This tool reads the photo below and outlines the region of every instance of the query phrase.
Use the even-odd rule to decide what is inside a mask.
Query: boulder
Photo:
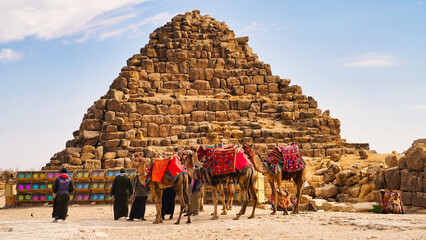
[[[301,193],[304,195],[309,195],[307,196],[315,197],[315,187],[311,185],[306,186],[302,187]]]
[[[339,154],[333,154],[330,156],[330,160],[336,162],[337,162],[341,159],[341,155]]]
[[[330,210],[332,209],[332,205],[328,202],[326,201],[328,200],[320,199],[313,199],[309,202],[318,210]]]
[[[350,185],[354,185],[352,184],[348,184],[348,179],[353,176],[357,174],[354,170],[345,170],[336,174],[335,177],[336,178],[334,182],[334,183],[339,186]]]
[[[321,168],[323,169],[316,170],[314,174],[315,175],[323,175],[327,172],[328,168]]]
[[[421,144],[417,144],[413,146],[407,151],[406,158],[406,162],[408,169],[415,170],[423,170],[426,163],[426,149],[425,145]]]
[[[363,150],[360,150],[358,153],[360,158],[363,159],[368,159],[368,155],[367,151]]]
[[[350,193],[352,197],[357,197],[359,196],[361,187],[358,185],[356,185],[349,188],[349,193]]]
[[[378,203],[374,202],[364,202],[360,203],[356,203],[352,205],[353,209],[357,212],[367,212],[372,209],[373,209],[373,205],[375,205]]]
[[[338,193],[338,187],[333,184],[326,184],[326,185],[320,188],[316,188],[315,191],[315,195],[321,197],[325,199],[333,197],[337,195]]]
[[[364,184],[366,185],[362,185],[360,191],[360,193],[358,197],[359,199],[363,199],[367,194],[371,192],[372,188],[372,184]]]
[[[327,183],[334,181],[334,180],[336,177],[335,175],[341,171],[341,169],[339,165],[335,164],[331,164],[329,168],[328,167],[326,174],[325,172],[323,179],[324,177],[324,182]]]
[[[398,165],[398,161],[397,156],[396,154],[393,154],[386,156],[385,160],[385,164],[390,168],[394,167]]]

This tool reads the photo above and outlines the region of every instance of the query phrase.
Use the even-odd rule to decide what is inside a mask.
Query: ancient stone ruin
[[[67,141],[65,150],[55,154],[44,169],[57,169],[64,167],[71,169],[93,169],[117,167],[132,167],[131,155],[136,152],[142,152],[145,158],[152,158],[156,155],[170,154],[185,145],[246,142],[255,143],[258,154],[264,154],[277,143],[284,145],[297,142],[304,156],[315,157],[354,153],[361,148],[368,149],[368,144],[348,144],[340,137],[340,121],[329,116],[329,110],[322,112],[314,98],[303,95],[301,86],[290,85],[290,79],[281,78],[272,74],[271,66],[260,61],[248,44],[248,37],[236,37],[224,22],[220,22],[207,15],[202,16],[198,10],[174,16],[172,21],[154,31],[150,36],[149,43],[136,54],[131,57],[111,85],[109,91],[91,106],[84,116],[80,128],[73,133],[74,139]]]

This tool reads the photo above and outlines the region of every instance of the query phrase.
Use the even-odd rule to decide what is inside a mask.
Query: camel
[[[277,212],[277,204],[278,196],[277,191],[284,192],[284,190],[282,187],[282,180],[290,181],[293,180],[297,187],[297,202],[295,208],[293,212],[295,214],[299,214],[299,206],[302,186],[305,180],[306,172],[305,166],[302,171],[293,172],[293,173],[284,172],[284,170],[280,171],[277,171],[277,173],[273,174],[270,173],[267,168],[262,162],[259,157],[256,153],[253,144],[246,144],[242,146],[249,159],[252,163],[256,171],[263,173],[266,177],[268,182],[270,183],[274,200],[273,212],[270,214],[275,215]],[[283,214],[288,215],[287,209],[284,208]],[[275,185],[275,183],[277,183],[278,191]]]
[[[190,175],[192,174],[195,178],[198,175],[205,183],[213,187],[213,196],[214,212],[211,220],[218,220],[217,209],[217,203],[218,199],[217,195],[217,191],[220,190],[220,183],[222,183],[229,179],[229,176],[213,176],[211,172],[212,168],[211,164],[206,167],[201,164],[202,168],[197,169],[191,168],[194,162],[198,162],[199,159],[197,155],[197,151],[192,152],[192,158],[185,156],[187,168]],[[248,217],[249,219],[254,218],[255,208],[257,204],[257,197],[255,191],[255,172],[253,166],[249,166],[244,169],[235,173],[235,177],[240,185],[241,189],[242,203],[242,207],[237,215],[233,220],[238,220],[241,215],[245,214],[246,209],[248,204],[249,196],[249,192],[253,199],[253,210],[250,216]],[[224,208],[226,209],[224,202],[224,193],[221,198]],[[202,148],[204,152],[205,150],[202,145],[201,150]],[[229,196],[233,199],[233,194]],[[223,209],[225,213],[226,210]],[[206,162],[210,160],[208,159]]]
[[[185,173],[180,173],[174,181],[175,182],[171,182],[163,177],[162,182],[157,182],[151,181],[147,183],[147,187],[149,187],[154,194],[155,205],[156,209],[156,216],[154,224],[163,223],[161,215],[162,201],[161,203],[162,197],[163,189],[173,186],[179,198],[179,201],[181,206],[179,216],[175,224],[179,224],[183,211],[186,206],[186,210],[188,213],[190,209],[189,202],[189,193],[188,189],[189,185],[188,175]],[[141,174],[146,175],[145,164],[144,159],[136,157],[143,163],[138,165],[138,170]],[[190,216],[189,214],[186,223],[191,223]]]
[[[383,190],[382,188],[380,191],[380,203],[381,212],[385,214],[391,213],[400,214],[405,214],[404,209],[402,201],[400,194],[396,191],[392,190],[388,191]]]
[[[233,177],[227,176],[223,183],[219,183],[217,187],[216,191],[219,191],[219,199],[222,203],[222,211],[221,215],[227,215],[227,210],[232,210],[233,202],[233,197],[235,193],[234,181]],[[180,152],[179,155],[181,159],[182,164],[184,165],[188,172],[191,178],[193,178],[194,164],[198,166],[202,166],[198,158],[187,160],[189,157],[193,158],[193,153],[197,150],[194,148],[186,148]],[[205,185],[202,186],[201,193],[202,193],[200,201],[200,211],[204,211],[204,206],[203,206],[205,191]],[[225,189],[229,197],[225,203]]]

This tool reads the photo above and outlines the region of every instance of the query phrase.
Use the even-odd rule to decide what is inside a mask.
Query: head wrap
[[[125,173],[125,168],[121,168],[120,171],[120,173]]]
[[[60,172],[63,173],[67,173],[67,169],[66,168],[62,168]]]

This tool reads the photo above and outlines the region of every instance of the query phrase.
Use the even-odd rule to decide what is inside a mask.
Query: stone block
[[[384,172],[386,187],[392,189],[400,189],[401,182],[401,178],[400,171],[397,166],[392,168],[386,169]]]
[[[413,192],[412,197],[412,206],[417,207],[421,207],[426,208],[426,193],[424,192]]]
[[[117,153],[115,152],[106,152],[104,155],[104,159],[113,159],[117,157]]]
[[[402,201],[404,205],[412,205],[412,192],[402,192],[401,195]]]
[[[200,122],[205,121],[206,112],[204,111],[195,111],[191,113],[191,120],[195,122]]]
[[[229,109],[229,101],[227,100],[212,100],[210,101],[209,102],[209,111],[228,111]]]
[[[413,191],[411,192],[423,191],[423,172],[413,171],[407,170],[409,169],[403,169],[405,170],[401,170],[401,182],[400,189],[403,191]]]
[[[89,159],[85,161],[83,167],[85,169],[101,169],[101,161],[96,159]]]
[[[192,88],[196,90],[209,90],[210,88],[210,83],[209,81],[199,80],[195,80],[192,85]]]
[[[143,115],[149,115],[156,114],[156,107],[154,105],[145,103],[144,103],[137,105],[137,109],[138,113],[142,114]]]
[[[182,109],[182,113],[185,114],[190,113],[195,110],[197,109],[196,102],[195,100],[188,100],[184,99],[186,100],[180,100],[180,105]]]
[[[158,137],[159,132],[159,128],[157,124],[153,123],[148,123],[147,134],[148,137]]]

